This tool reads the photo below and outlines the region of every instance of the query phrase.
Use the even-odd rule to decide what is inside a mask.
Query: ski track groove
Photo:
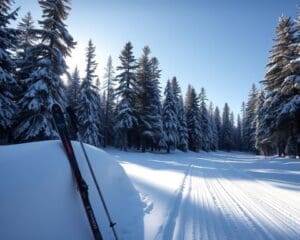
[[[262,239],[278,239],[276,236],[271,236],[276,233],[281,235],[279,239],[294,239],[299,238],[299,234],[294,230],[297,226],[299,229],[299,224],[294,223],[293,218],[287,217],[285,213],[272,206],[274,203],[278,203],[278,200],[268,200],[271,199],[277,199],[275,198],[270,198],[270,194],[268,198],[262,198],[261,194],[268,194],[264,189],[260,189],[259,196],[248,190],[250,187],[246,187],[239,182],[235,182],[231,181],[220,171],[219,172],[222,176],[222,182],[219,181],[220,185],[222,185],[224,189],[226,189],[223,185],[226,181],[231,186],[227,189],[235,189],[234,193],[238,192],[239,194],[232,195],[227,192],[231,197],[236,199],[235,203],[240,206],[240,208],[245,210],[251,214],[251,212],[257,216],[262,216],[262,218],[253,217],[254,222],[260,222],[260,227],[264,230],[263,232],[267,233],[267,238]],[[273,230],[272,232],[266,229],[268,226],[265,227],[266,222],[261,222],[261,219],[268,219],[269,224],[271,222],[273,227],[275,226],[276,231]],[[295,234],[292,236],[286,236],[286,229],[290,229],[289,233],[293,232]],[[251,183],[256,180],[248,176],[247,180],[251,180]],[[280,204],[280,210],[284,209],[286,205]],[[238,202],[246,203],[248,204],[242,207]],[[256,182],[256,187],[260,187],[260,183]],[[230,170],[237,172],[234,168]],[[236,174],[241,175],[240,172]],[[290,226],[292,223],[293,227]]]
[[[291,215],[287,210],[287,209],[299,216],[299,212],[296,206],[290,208],[291,203],[287,203],[286,201],[279,200],[276,196],[265,190],[268,185],[251,177],[249,174],[244,173],[241,175],[245,175],[248,180],[252,179],[251,183],[256,182],[256,187],[260,189],[260,193],[259,196],[248,190],[250,188],[247,188],[240,186],[240,183],[234,184],[231,183],[232,187],[239,188],[240,192],[247,192],[246,195],[252,198],[257,207],[267,210],[265,215],[274,222],[274,218],[276,218],[276,221],[282,224],[276,224],[280,230],[281,228],[283,233],[287,232],[283,230],[287,228],[295,235],[290,239],[295,239],[295,237],[300,239],[300,235],[295,229],[299,229],[300,225],[300,220],[296,217]],[[271,212],[273,216],[269,216]],[[237,171],[233,168],[232,170]]]
[[[283,190],[278,190],[273,186],[258,180],[246,173],[240,171],[225,161],[221,164],[228,164],[230,171],[225,171],[219,168],[213,158],[208,164],[206,168],[202,166],[199,159],[193,159],[187,166],[181,183],[176,192],[173,202],[169,208],[167,220],[161,227],[155,239],[178,239],[205,240],[226,239],[231,240],[238,239],[252,239],[263,240],[300,239],[300,233],[296,231],[300,228],[300,224],[299,217],[293,217],[294,212],[299,216],[300,209],[297,205],[297,200],[289,202],[282,198],[277,198],[276,193],[280,194],[284,193]],[[253,186],[258,190],[253,192]],[[269,189],[270,185],[272,187],[273,193]]]
[[[239,188],[240,194],[241,196],[246,194],[247,198],[250,199],[253,203],[254,207],[252,208],[258,211],[259,215],[262,215],[264,219],[267,219],[274,224],[271,224],[276,227],[276,231],[277,233],[283,235],[281,236],[285,238],[288,237],[284,234],[287,232],[286,229],[289,229],[289,232],[294,232],[295,236],[290,238],[294,240],[297,234],[297,233],[294,229],[299,226],[294,221],[292,217],[286,216],[284,209],[286,205],[281,205],[279,211],[279,207],[275,207],[271,206],[277,201],[270,201],[262,197],[263,194],[261,190],[260,192],[260,196],[256,195],[251,192],[246,190],[242,190],[241,187],[236,184],[234,184],[236,185],[231,187],[235,188]],[[250,203],[250,201],[249,200],[246,202]]]
[[[276,200],[277,198],[277,196],[273,193],[269,191],[267,193],[264,189],[270,187],[270,185],[264,182],[260,181],[256,179],[250,175],[244,172],[240,173],[239,171],[238,173],[241,175],[246,179],[251,181],[252,182],[256,181],[254,182],[258,183],[256,187],[260,187],[263,191],[262,191],[265,196],[266,201],[268,201],[268,199],[276,199],[271,203],[279,204],[281,208],[283,204],[286,207],[284,208],[283,208],[281,212],[283,211],[288,215],[291,217],[296,218],[293,216],[291,216],[287,210],[289,210],[297,213],[293,215],[295,215],[300,216],[300,210],[298,210],[296,206],[299,205],[300,202],[298,200],[298,205],[293,199],[289,199],[288,203],[285,199]],[[228,163],[232,171],[236,172],[238,171],[236,169],[232,167],[230,163]],[[297,221],[299,221],[300,223],[300,220],[297,216]],[[275,188],[274,191],[276,191],[277,192]],[[274,188],[272,185],[271,187]]]
[[[184,190],[186,185],[186,181],[192,166],[192,163],[189,163],[189,164],[186,171],[185,171],[183,179],[181,184],[177,191],[178,192],[175,198],[175,200],[170,209],[168,212],[168,216],[167,221],[162,228],[162,229],[158,234],[162,231],[162,239],[172,239],[176,225],[176,220],[178,216],[182,201],[183,193]]]

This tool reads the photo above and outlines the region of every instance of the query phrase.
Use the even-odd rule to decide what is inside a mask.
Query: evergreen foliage
[[[41,0],[39,2],[43,12],[43,20],[39,21],[42,29],[36,31],[38,34],[39,43],[34,45],[30,50],[33,57],[31,60],[33,68],[30,71],[27,78],[20,80],[22,85],[28,86],[27,90],[21,97],[18,104],[23,111],[21,120],[15,130],[15,136],[24,141],[50,139],[57,138],[57,133],[53,125],[50,111],[52,104],[57,103],[64,106],[66,102],[66,98],[61,77],[66,71],[67,67],[65,61],[65,57],[69,55],[71,50],[75,44],[72,37],[68,32],[64,23],[70,10],[69,1],[65,0],[49,0],[45,1]]]
[[[200,105],[199,112],[201,125],[202,141],[202,150],[207,151],[211,150],[212,134],[210,123],[210,121],[207,109],[206,103],[207,99],[205,89],[201,87],[201,91],[199,95]]]
[[[188,134],[187,121],[184,108],[183,99],[181,95],[177,104],[177,125],[178,141],[177,145],[178,149],[184,152],[186,152],[188,149],[188,139],[189,135]]]
[[[151,65],[152,63],[150,57],[149,59],[150,50],[148,46],[143,48],[143,53],[139,61],[139,66],[137,72],[138,97],[137,101],[138,119],[138,126],[141,142],[143,152],[145,151],[148,144],[153,145],[154,143],[155,134],[154,130],[157,123],[158,114],[157,107],[156,103],[154,102],[155,98],[155,94],[157,86],[153,84],[152,66]]]
[[[172,89],[172,87],[170,81],[168,81],[164,92],[165,98],[163,106],[162,118],[163,120],[164,140],[166,144],[168,154],[170,152],[171,148],[176,148],[176,147],[178,140],[177,133],[177,129],[176,118],[177,120],[176,111],[176,104]]]
[[[225,103],[223,111],[222,120],[222,125],[221,140],[221,144],[220,148],[227,151],[231,151],[233,146],[233,139],[232,124],[230,120],[230,111],[229,107],[227,103]]]
[[[294,156],[300,153],[299,143],[300,129],[299,125],[300,113],[300,97],[299,76],[300,72],[299,55],[299,37],[300,31],[299,24],[299,20],[296,21],[296,26],[291,19],[281,16],[276,29],[276,36],[267,67],[267,71],[265,78],[262,82],[266,93],[266,98],[263,105],[264,113],[259,114],[259,119],[262,126],[267,128],[262,131],[261,126],[257,130],[258,136],[256,144],[262,150],[270,154],[275,152],[271,150],[276,148],[279,155],[283,156],[287,153]]]
[[[76,66],[73,73],[72,74],[69,79],[68,88],[68,103],[72,108],[76,108],[78,106],[80,93],[80,78],[79,71],[77,67],[78,66]]]
[[[214,103],[210,102],[209,109],[209,118],[211,135],[210,144],[210,148],[212,151],[216,151],[218,148],[218,140],[219,136],[217,127],[216,122],[214,117],[213,104]]]
[[[188,142],[189,150],[197,152],[201,149],[202,145],[201,139],[202,135],[200,122],[199,103],[199,98],[198,98],[194,88],[193,87],[189,85],[188,88],[185,103],[185,109],[187,122],[188,132],[189,137]]]
[[[116,94],[118,98],[117,110],[116,123],[116,130],[121,137],[122,141],[120,147],[126,151],[128,147],[128,131],[134,128],[137,124],[137,110],[135,104],[135,100],[138,93],[137,83],[135,70],[139,68],[133,55],[133,47],[130,41],[124,45],[125,46],[121,53],[120,57],[121,65],[116,68],[120,72],[117,76],[118,83],[119,85],[116,89]]]
[[[103,120],[104,130],[104,147],[107,145],[113,145],[114,141],[114,131],[112,131],[112,130],[114,126],[115,118],[114,111],[116,106],[114,89],[115,81],[115,72],[113,67],[112,60],[111,56],[109,56],[105,70],[104,79],[104,93],[105,97],[103,97],[104,109],[104,116]]]
[[[218,107],[216,107],[214,111],[214,115],[213,116],[216,127],[217,137],[217,145],[219,149],[222,144],[221,141],[222,127],[222,123],[220,113],[220,111]]]
[[[0,129],[0,141],[3,143],[7,143],[10,141],[12,126],[14,125],[16,112],[17,107],[15,101],[15,96],[17,92],[18,88],[17,82],[15,78],[15,69],[16,65],[12,55],[12,51],[13,51],[16,45],[16,30],[9,28],[9,24],[16,19],[17,15],[17,10],[11,11],[11,5],[13,1],[9,0],[0,0],[0,66]]]
[[[244,121],[244,138],[245,150],[250,151],[255,151],[255,131],[256,125],[255,127],[256,109],[258,93],[256,86],[253,83],[252,87],[247,104],[245,109],[246,113]]]
[[[100,126],[102,118],[101,113],[101,102],[97,87],[93,83],[96,77],[97,77],[95,73],[97,66],[95,59],[95,47],[90,39],[87,46],[86,60],[87,58],[86,74],[85,78],[84,78],[80,88],[79,99],[78,104],[76,108],[76,112],[80,128],[80,133],[83,141],[92,145],[97,146],[101,146],[102,138],[101,128]]]

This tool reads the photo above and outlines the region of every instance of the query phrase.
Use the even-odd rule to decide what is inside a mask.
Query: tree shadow
[[[185,170],[191,162],[194,167],[204,170],[207,169],[214,169],[215,171],[208,177],[215,178],[221,178],[225,177],[232,180],[261,181],[271,184],[276,187],[289,190],[300,191],[300,160],[296,159],[290,159],[274,157],[263,157],[245,153],[235,152],[228,153],[219,151],[220,152],[202,152],[198,153],[190,152],[186,153],[178,152],[166,155],[167,154],[160,155],[156,153],[127,153],[126,159],[130,159],[128,162],[152,169],[161,170],[169,170],[181,173],[185,171]],[[126,160],[122,159],[120,161],[126,164]]]

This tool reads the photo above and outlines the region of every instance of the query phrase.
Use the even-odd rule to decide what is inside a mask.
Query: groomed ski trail
[[[300,239],[300,203],[299,192],[274,186],[273,181],[267,181],[262,177],[257,177],[250,174],[250,168],[243,168],[239,166],[248,164],[256,168],[259,161],[256,156],[246,155],[245,159],[239,159],[226,153],[222,154],[216,153],[204,153],[200,154],[193,154],[185,159],[183,155],[175,159],[169,156],[162,155],[161,162],[164,164],[169,163],[171,172],[176,172],[181,179],[177,188],[165,204],[166,208],[161,210],[165,216],[162,220],[155,235],[156,240],[182,239],[195,240],[236,239],[279,240]],[[295,171],[297,179],[299,179],[299,166]],[[162,206],[154,201],[153,208]],[[262,168],[258,171],[265,172],[269,170]],[[149,154],[144,161],[153,161],[153,159],[148,159]],[[183,167],[174,169],[174,165]],[[143,160],[138,162],[143,166]],[[160,162],[155,159],[155,165]],[[130,168],[130,163],[125,169]],[[153,219],[158,219],[153,214]],[[144,239],[150,239],[146,235]],[[157,155],[152,156],[157,159]]]
[[[164,235],[163,239],[191,239],[196,240],[201,239],[205,240],[216,239],[259,239],[263,240],[268,239],[300,239],[300,232],[299,205],[297,206],[285,199],[283,194],[279,199],[278,195],[275,195],[276,189],[269,190],[273,187],[257,181],[249,175],[244,174],[237,171],[229,165],[229,169],[223,170],[217,166],[213,161],[209,161],[209,165],[201,169],[201,165],[194,161],[189,166],[188,175],[184,176],[184,182],[182,194],[182,198],[179,206],[175,203],[174,207],[178,213],[174,229],[174,233],[166,232],[170,235]],[[238,181],[231,179],[233,172]]]

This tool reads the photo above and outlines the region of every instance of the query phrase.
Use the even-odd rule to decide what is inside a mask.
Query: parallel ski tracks
[[[292,215],[299,216],[300,207],[296,205],[297,201],[289,202],[279,198],[274,193],[270,193],[267,184],[257,181],[250,176],[244,174],[229,166],[230,172],[224,171],[217,166],[212,160],[209,167],[201,168],[201,162],[194,161],[189,164],[183,178],[182,183],[178,189],[177,194],[172,206],[170,208],[168,218],[158,239],[182,239],[203,240],[226,239],[230,240],[237,239],[255,239],[259,240],[272,239],[300,239],[300,220]],[[232,179],[232,172],[235,173]]]

